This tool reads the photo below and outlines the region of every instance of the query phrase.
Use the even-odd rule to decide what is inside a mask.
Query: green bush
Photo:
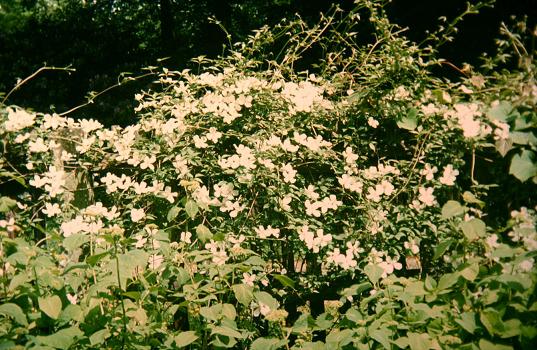
[[[200,72],[163,70],[153,89],[136,94],[138,124],[107,129],[95,120],[75,120],[62,116],[30,112],[15,106],[2,106],[0,132],[3,136],[2,177],[23,187],[20,195],[1,197],[0,259],[0,348],[56,349],[129,348],[371,349],[375,348],[446,349],[531,349],[537,337],[534,257],[537,250],[535,203],[536,100],[535,63],[522,45],[524,37],[504,28],[509,40],[499,42],[499,49],[514,44],[520,68],[506,70],[507,50],[485,61],[484,67],[466,69],[460,81],[453,82],[431,75],[432,68],[444,62],[436,57],[436,45],[450,38],[452,25],[434,34],[421,46],[407,40],[385,15],[381,3],[363,1],[349,14],[336,9],[312,29],[297,21],[271,29],[261,28],[222,60],[199,60]],[[355,44],[356,30],[371,30],[373,41],[363,45]]]

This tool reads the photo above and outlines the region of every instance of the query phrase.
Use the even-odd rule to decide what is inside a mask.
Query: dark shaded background
[[[44,72],[13,94],[7,103],[14,104],[41,111],[65,111],[84,102],[89,91],[100,91],[116,83],[120,72],[130,72],[135,76],[143,73],[142,68],[151,65],[161,65],[177,69],[187,68],[190,58],[200,55],[214,57],[222,52],[222,47],[227,41],[224,30],[207,19],[215,16],[230,33],[232,42],[244,39],[251,31],[265,24],[272,25],[285,18],[292,19],[297,12],[308,22],[316,23],[320,12],[327,11],[334,2],[347,9],[353,8],[353,1],[301,0],[122,0],[0,0],[0,92],[7,92],[15,85],[18,78],[25,78],[43,65],[56,66],[71,66],[77,70],[70,74],[60,71]],[[537,0],[498,0],[494,8],[483,9],[480,14],[467,17],[459,27],[460,31],[455,40],[442,48],[440,55],[459,67],[464,61],[477,66],[481,52],[495,53],[494,39],[498,37],[500,22],[511,22],[511,16],[528,16],[533,26],[537,17]],[[406,33],[410,39],[419,42],[426,36],[426,31],[436,29],[440,15],[452,19],[464,11],[466,2],[457,0],[395,0],[387,7],[392,21],[410,29]],[[98,118],[106,124],[128,124],[133,122],[134,94],[151,82],[151,78],[125,84],[102,95],[92,105],[80,109],[70,116]],[[455,72],[438,72],[449,76]],[[156,59],[170,57],[159,63]]]

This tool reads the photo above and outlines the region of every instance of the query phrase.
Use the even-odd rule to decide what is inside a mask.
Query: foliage
[[[537,338],[534,258],[537,248],[535,201],[535,138],[537,90],[533,52],[522,51],[522,35],[505,29],[508,38],[498,46],[516,45],[520,68],[501,71],[505,54],[500,53],[456,82],[434,77],[429,71],[443,61],[436,57],[436,44],[450,34],[451,26],[420,47],[403,36],[401,29],[389,22],[381,1],[359,1],[350,13],[335,9],[310,28],[301,20],[255,31],[228,56],[215,60],[198,58],[199,72],[162,70],[153,88],[136,94],[138,123],[130,126],[105,128],[96,120],[75,120],[54,114],[33,113],[15,106],[2,106],[0,130],[3,137],[2,177],[25,188],[22,195],[1,197],[0,275],[0,338],[5,348],[53,349],[128,348],[372,349],[381,348],[440,349],[444,348],[489,349],[531,348]],[[504,184],[517,191],[517,202],[498,204],[498,200],[512,194]],[[359,28],[372,41],[363,47],[354,42]]]

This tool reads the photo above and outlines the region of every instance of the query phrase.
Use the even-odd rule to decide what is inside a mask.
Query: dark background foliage
[[[231,42],[244,40],[251,31],[264,25],[273,26],[284,18],[291,19],[298,13],[307,23],[316,23],[320,13],[326,11],[335,3],[350,10],[354,3],[349,0],[329,1],[321,0],[75,0],[0,0],[0,91],[7,92],[16,84],[17,79],[26,77],[44,65],[60,67],[71,66],[76,72],[48,71],[41,74],[11,96],[8,102],[41,111],[65,111],[84,102],[88,92],[102,90],[116,83],[121,72],[129,72],[136,76],[142,74],[142,67],[160,65],[177,69],[188,67],[191,58],[201,55],[215,57],[223,52],[223,47],[229,42],[223,29],[208,18],[216,18],[229,33]],[[494,43],[501,21],[509,22],[511,17],[527,15],[533,25],[537,14],[535,0],[498,0],[494,8],[485,8],[480,15],[468,17],[460,26],[460,33],[454,41],[442,47],[441,55],[458,67],[466,62],[476,65],[481,52],[494,52]],[[426,31],[436,29],[440,15],[452,19],[465,10],[465,1],[394,0],[388,8],[392,21],[408,28],[407,36],[418,43],[426,36]],[[133,95],[153,80],[151,76],[111,90],[97,99],[89,106],[78,110],[70,116],[98,118],[106,124],[127,124],[133,122]],[[438,73],[444,76],[453,76],[459,73],[446,66]]]

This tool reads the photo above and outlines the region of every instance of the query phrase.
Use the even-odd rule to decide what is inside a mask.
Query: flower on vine
[[[445,167],[443,171],[443,175],[439,178],[440,183],[441,183],[448,186],[453,186],[455,183],[456,178],[459,174],[459,170],[453,169],[453,165],[450,164]]]
[[[140,209],[134,208],[130,210],[130,217],[132,222],[138,222],[140,221],[145,217],[145,213],[143,209],[139,208]]]

